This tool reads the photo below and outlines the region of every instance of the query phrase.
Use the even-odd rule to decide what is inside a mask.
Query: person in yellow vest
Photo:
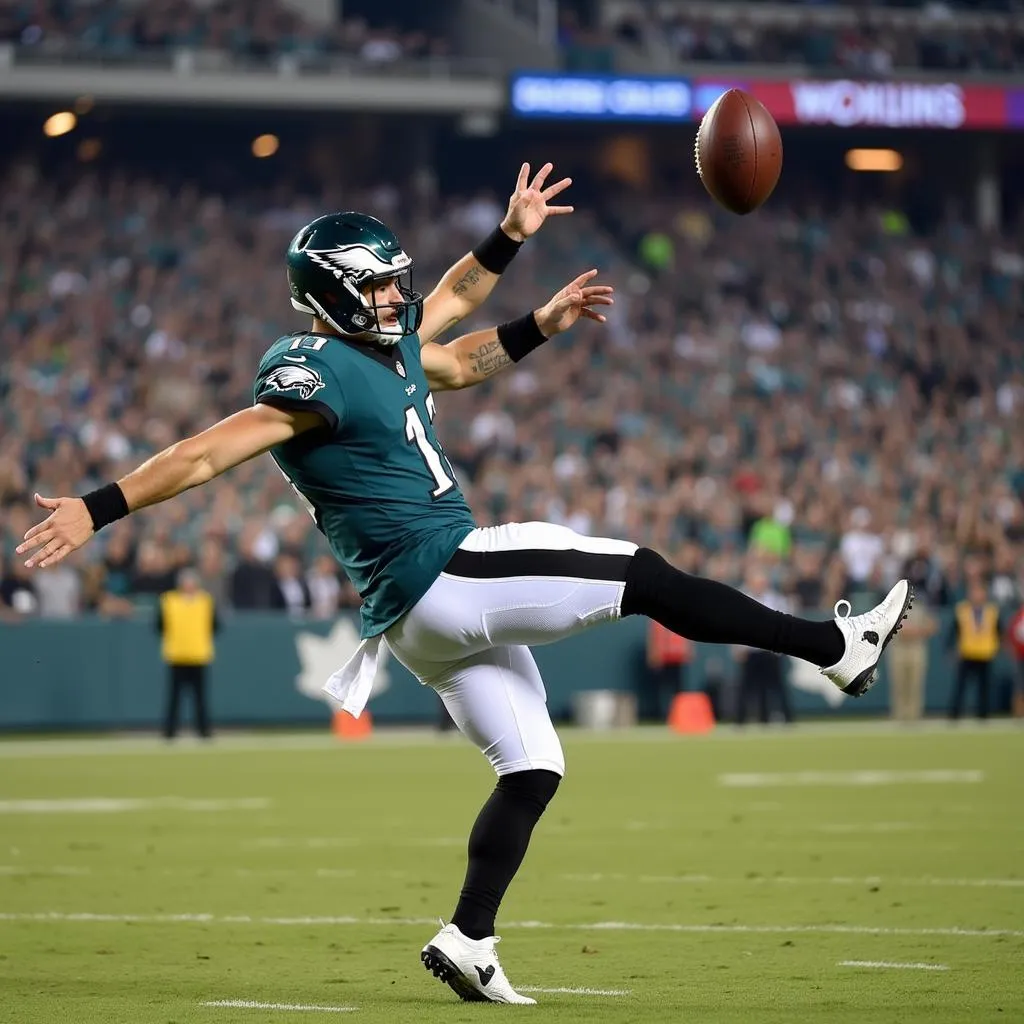
[[[194,701],[197,732],[206,739],[211,735],[206,701],[207,669],[215,656],[214,635],[219,629],[219,621],[214,598],[201,587],[198,575],[194,570],[184,569],[177,576],[177,589],[163,593],[160,598],[157,627],[162,639],[162,656],[168,667],[169,689],[163,733],[169,740],[177,734],[179,709],[183,691],[190,690]]]
[[[958,719],[961,713],[967,687],[973,680],[978,690],[977,716],[983,719],[988,717],[991,667],[1001,648],[1001,630],[999,606],[988,598],[984,582],[979,577],[970,580],[967,599],[956,604],[954,618],[951,628],[951,639],[955,640],[959,661],[950,712],[951,719]]]

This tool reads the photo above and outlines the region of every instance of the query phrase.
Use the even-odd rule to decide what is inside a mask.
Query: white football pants
[[[529,646],[549,643],[619,617],[626,569],[638,545],[623,541],[585,537],[555,524],[535,522],[476,529],[466,537],[448,566],[420,601],[384,634],[391,652],[419,681],[436,689],[460,730],[478,745],[499,775],[531,769],[546,769],[564,775],[563,751],[547,710],[544,685]]]

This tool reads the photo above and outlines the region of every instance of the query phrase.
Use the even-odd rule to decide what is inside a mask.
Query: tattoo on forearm
[[[483,268],[478,265],[474,265],[468,269],[464,275],[456,281],[452,288],[452,293],[457,296],[462,295],[479,282],[483,274]]]
[[[499,340],[483,343],[479,348],[468,354],[471,370],[475,377],[485,378],[496,373],[513,363]]]

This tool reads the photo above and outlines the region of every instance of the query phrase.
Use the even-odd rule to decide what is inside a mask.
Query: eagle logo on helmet
[[[267,390],[280,392],[297,391],[301,399],[306,400],[311,398],[321,389],[325,388],[325,383],[318,372],[307,367],[299,366],[284,366],[274,369],[265,379],[265,386]]]
[[[365,245],[354,244],[333,249],[321,250],[304,249],[305,253],[315,264],[330,271],[337,280],[347,276],[358,282],[383,273],[401,274],[411,265],[411,258],[404,252],[397,253],[388,264]]]

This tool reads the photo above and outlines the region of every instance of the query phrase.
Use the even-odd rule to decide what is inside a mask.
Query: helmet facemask
[[[365,321],[364,333],[370,335],[378,343],[384,345],[395,345],[404,337],[416,333],[422,320],[423,306],[423,295],[411,289],[411,261],[409,268],[398,275],[375,276],[358,291],[365,312],[358,312],[351,317],[358,327]],[[376,296],[377,288],[389,281],[394,281],[403,301],[378,304]],[[382,309],[388,309],[397,322],[386,326],[381,320]]]

